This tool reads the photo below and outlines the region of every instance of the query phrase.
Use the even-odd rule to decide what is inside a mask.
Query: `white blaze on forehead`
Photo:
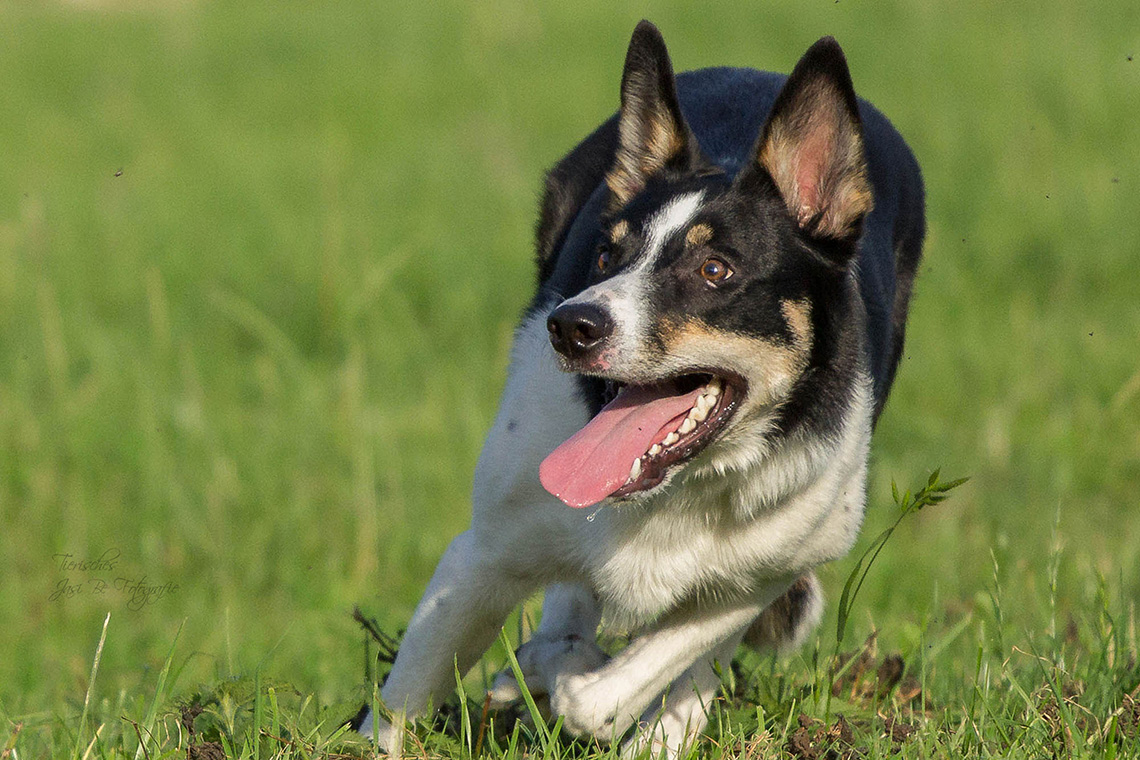
[[[651,307],[646,274],[670,238],[685,229],[701,207],[704,190],[677,195],[655,212],[643,226],[646,242],[639,261],[633,268],[595,286],[604,289],[608,298],[608,306],[615,323],[615,355],[622,358],[631,365],[640,361],[646,340]]]
[[[677,196],[661,207],[645,224],[647,242],[643,253],[644,258],[639,267],[648,267],[660,253],[668,239],[686,227],[699,210],[703,199],[704,190]]]

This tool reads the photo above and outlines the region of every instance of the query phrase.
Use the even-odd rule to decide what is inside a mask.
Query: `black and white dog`
[[[899,361],[910,294],[924,236],[923,188],[917,161],[885,117],[855,95],[842,50],[831,37],[809,48],[789,77],[745,69],[712,68],[674,76],[663,39],[651,23],[641,22],[630,42],[621,84],[621,109],[549,171],[537,231],[538,291],[517,332],[500,410],[475,471],[473,525],[449,547],[414,615],[381,696],[397,721],[365,720],[361,730],[389,747],[401,740],[402,721],[441,701],[454,687],[454,662],[465,673],[493,642],[508,612],[537,589],[546,588],[540,627],[517,654],[528,686],[575,735],[626,740],[628,750],[662,746],[675,755],[700,732],[719,684],[715,662],[727,667],[741,641],[774,648],[795,645],[818,623],[822,601],[812,569],[849,551],[862,521],[870,437]],[[634,633],[630,644],[610,658],[595,641],[601,620]],[[513,677],[502,673],[490,693],[500,703],[520,696]]]

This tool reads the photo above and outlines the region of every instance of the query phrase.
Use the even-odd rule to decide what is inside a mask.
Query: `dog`
[[[746,69],[712,68],[676,75],[658,28],[643,20],[632,34],[622,76],[620,110],[567,154],[547,175],[537,229],[537,291],[517,330],[501,406],[476,467],[472,527],[451,542],[411,620],[381,695],[394,720],[367,715],[359,729],[389,748],[402,743],[402,722],[439,703],[490,646],[512,608],[545,587],[540,625],[517,653],[526,686],[574,736],[623,742],[627,755],[648,748],[675,756],[696,739],[738,644],[787,649],[804,640],[821,617],[822,595],[813,569],[850,551],[863,519],[870,439],[899,364],[910,295],[924,239],[924,190],[918,163],[885,116],[855,96],[843,50],[828,36],[810,47],[789,76]],[[601,623],[631,634],[631,642],[610,657],[596,643]],[[520,684],[505,670],[489,690],[494,704],[520,698]]]

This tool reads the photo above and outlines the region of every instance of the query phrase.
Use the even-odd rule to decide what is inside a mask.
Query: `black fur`
[[[612,163],[617,144],[617,116],[604,123],[549,171],[546,177],[536,232],[536,251],[538,283],[540,287],[550,278],[566,234],[582,207],[599,186]]]
[[[818,582],[812,572],[797,579],[782,596],[778,598],[751,624],[744,637],[744,642],[753,648],[762,649],[777,649],[794,642],[797,633],[806,622],[805,618],[812,605],[819,603]]]

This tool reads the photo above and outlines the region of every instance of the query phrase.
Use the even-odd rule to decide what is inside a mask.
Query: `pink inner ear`
[[[801,216],[809,218],[822,211],[821,186],[825,169],[830,163],[834,147],[831,132],[827,127],[812,125],[797,150],[795,180]]]

